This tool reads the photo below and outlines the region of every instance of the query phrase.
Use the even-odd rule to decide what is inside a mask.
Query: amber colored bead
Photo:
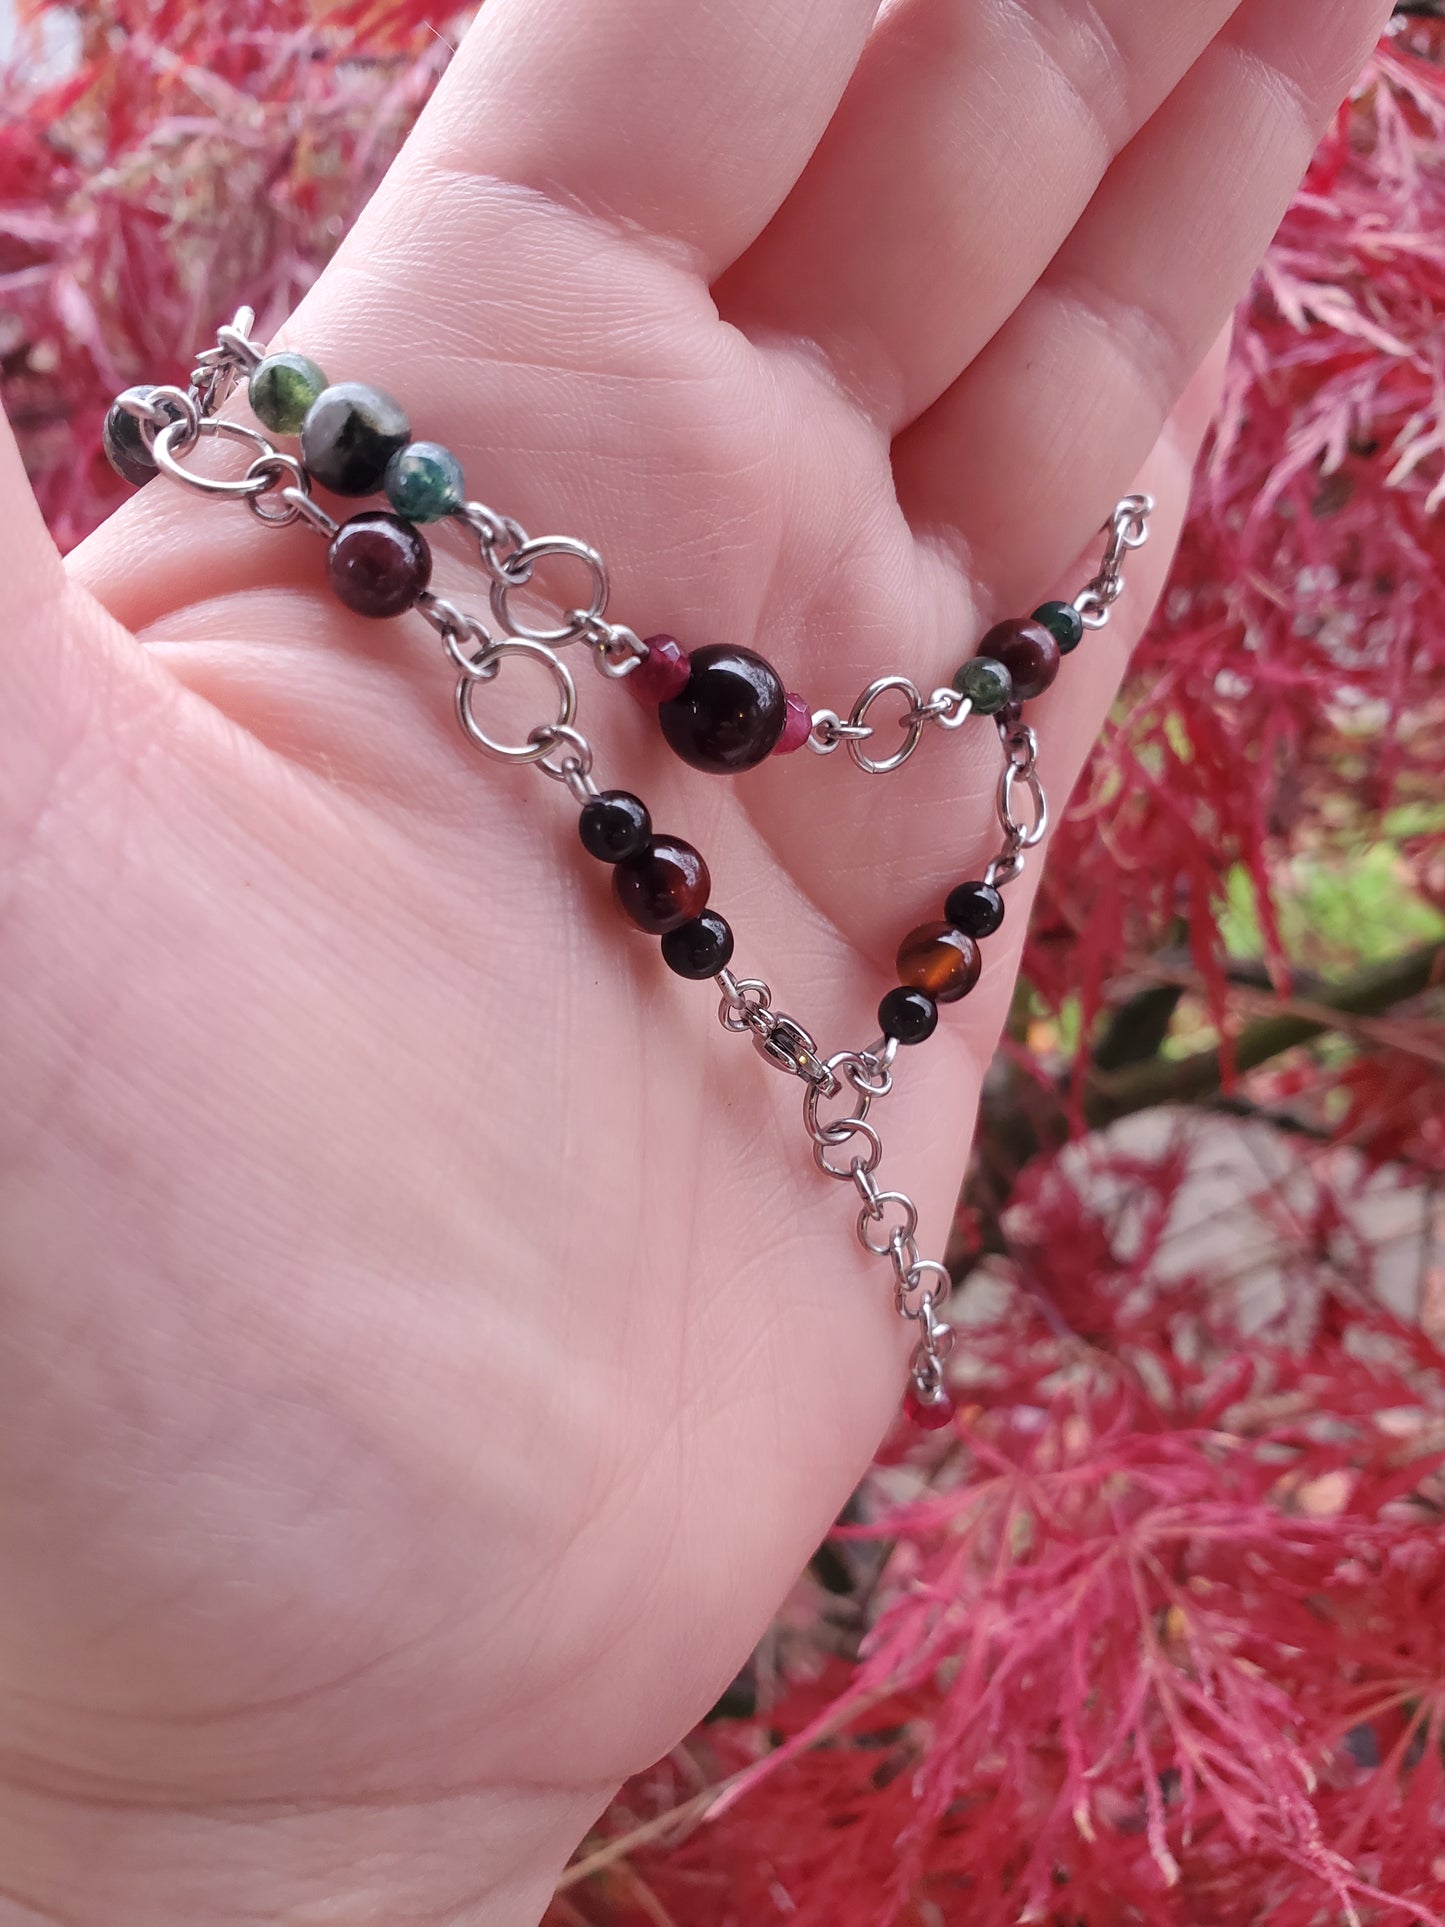
[[[947,923],[974,939],[985,938],[995,933],[1003,923],[1005,912],[1004,900],[998,889],[982,880],[966,881],[955,887],[945,902],[944,915]]]
[[[1015,699],[1027,701],[1041,694],[1055,681],[1061,664],[1059,644],[1050,630],[1041,623],[1030,619],[1013,619],[998,625],[985,636],[979,646],[979,655],[1001,662],[1010,673]]]
[[[880,1028],[885,1036],[894,1039],[902,1046],[920,1043],[931,1037],[937,1026],[939,1013],[936,1001],[925,992],[909,986],[901,986],[889,992],[882,1000],[878,1012]]]
[[[705,909],[710,891],[710,875],[704,859],[694,847],[677,837],[655,836],[642,851],[618,864],[613,871],[614,896],[619,907],[640,929],[660,936],[700,916]]]
[[[771,665],[752,651],[727,645],[713,645],[691,653],[689,679],[678,694],[658,707],[662,730],[671,747],[687,764],[710,773],[735,773],[754,768],[771,753],[782,735],[787,721],[787,698],[783,683]]]
[[[431,554],[425,538],[410,524],[385,511],[363,511],[342,524],[331,541],[328,553],[328,578],[340,601],[359,615],[378,618],[396,616],[411,607],[430,582]]]
[[[663,935],[661,945],[662,955],[669,968],[683,978],[698,981],[715,976],[730,964],[734,949],[734,935],[727,921],[714,911],[708,910]]]
[[[979,981],[983,958],[975,940],[945,921],[922,925],[906,937],[897,954],[898,976],[903,985],[924,992],[939,1004],[960,1001]]]

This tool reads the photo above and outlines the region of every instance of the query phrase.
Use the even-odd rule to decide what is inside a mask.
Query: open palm
[[[0,1852],[14,1921],[532,1921],[568,1848],[619,1778],[671,1744],[730,1675],[864,1466],[900,1394],[909,1337],[851,1232],[849,1194],[817,1177],[797,1115],[800,1091],[717,1027],[714,989],[680,982],[616,915],[562,790],[469,752],[429,630],[353,618],[327,594],[318,543],[156,482],[62,570],[6,445],[0,537],[11,595],[0,722],[0,1290]],[[402,160],[283,338],[340,377],[378,382],[466,463],[470,491],[533,528],[582,535],[609,558],[615,614],[641,633],[758,646],[811,702],[840,708],[885,669],[944,682],[990,620],[1079,585],[1078,560],[1116,496],[1139,481],[1160,499],[1159,530],[1113,628],[1088,640],[1038,709],[1043,777],[1057,800],[1073,780],[1166,567],[1210,397],[1199,369],[1385,10],[1380,0],[899,0],[875,18],[875,0],[490,0]],[[897,940],[991,853],[998,739],[986,725],[931,739],[887,780],[805,754],[731,782],[681,769],[635,704],[589,675],[582,696],[600,770],[705,852],[738,956],[832,1050],[869,1041]],[[915,1193],[936,1253],[1023,936],[1028,886],[1019,885],[978,992],[902,1063],[881,1176]],[[441,538],[438,587],[479,600],[481,580]]]

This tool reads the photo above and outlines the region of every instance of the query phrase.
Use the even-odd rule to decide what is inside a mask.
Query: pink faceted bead
[[[956,1408],[952,1397],[945,1389],[936,1400],[926,1401],[920,1397],[915,1387],[911,1384],[904,1403],[905,1412],[910,1421],[921,1429],[930,1431],[942,1429],[950,1425],[955,1416]]]
[[[646,705],[658,705],[678,695],[690,679],[689,658],[674,638],[659,634],[645,640],[646,655],[640,660],[638,668],[626,676],[625,683],[637,700]]]
[[[786,699],[786,718],[783,731],[772,753],[778,755],[795,752],[805,745],[811,733],[812,721],[811,711],[805,700],[799,694],[789,692]]]

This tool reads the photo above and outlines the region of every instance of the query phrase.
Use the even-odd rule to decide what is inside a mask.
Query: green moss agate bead
[[[1083,640],[1085,629],[1081,616],[1074,606],[1065,602],[1052,601],[1044,604],[1034,612],[1032,619],[1047,628],[1055,638],[1061,654],[1066,655],[1076,649]]]
[[[953,689],[970,700],[976,714],[995,715],[1005,707],[1013,698],[1013,683],[1009,672],[1003,664],[989,657],[978,656],[965,663],[953,678]]]
[[[464,476],[461,464],[452,452],[436,442],[421,441],[410,443],[391,458],[385,474],[385,490],[395,511],[409,521],[423,523],[442,519],[460,507],[464,499]]]
[[[323,370],[313,361],[299,353],[284,352],[266,357],[254,371],[249,382],[249,397],[251,408],[259,421],[274,432],[290,435],[299,433],[308,410],[328,384]]]

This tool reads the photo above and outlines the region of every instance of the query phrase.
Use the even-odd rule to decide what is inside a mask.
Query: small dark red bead
[[[331,541],[328,553],[328,576],[334,592],[347,607],[364,616],[380,618],[396,616],[412,606],[429,583],[432,563],[427,541],[413,525],[386,511],[363,511],[344,522]]]
[[[692,653],[687,686],[659,707],[659,718],[665,738],[680,757],[694,767],[710,773],[739,773],[759,765],[772,751],[782,735],[787,718],[786,692],[774,668],[753,651],[727,645],[712,645]]]
[[[808,741],[812,728],[812,716],[810,708],[803,697],[795,693],[789,693],[786,698],[786,718],[782,734],[775,745],[772,753],[776,755],[789,754],[801,749]]]
[[[645,640],[646,655],[640,659],[638,667],[625,677],[625,685],[641,704],[655,706],[676,695],[687,683],[690,671],[689,658],[674,638],[664,635],[657,635]]]
[[[619,907],[640,929],[661,936],[702,915],[710,892],[710,875],[704,859],[694,847],[677,837],[655,836],[642,851],[618,864],[613,871],[614,896]]]
[[[946,1390],[942,1390],[936,1399],[928,1400],[921,1397],[915,1387],[911,1384],[905,1399],[905,1413],[912,1423],[924,1430],[940,1430],[951,1424],[956,1414],[956,1408],[953,1398]]]
[[[1027,701],[1043,693],[1055,680],[1061,664],[1059,644],[1048,628],[1033,619],[1012,619],[998,625],[985,636],[977,653],[1003,663],[1012,678],[1016,700]]]

